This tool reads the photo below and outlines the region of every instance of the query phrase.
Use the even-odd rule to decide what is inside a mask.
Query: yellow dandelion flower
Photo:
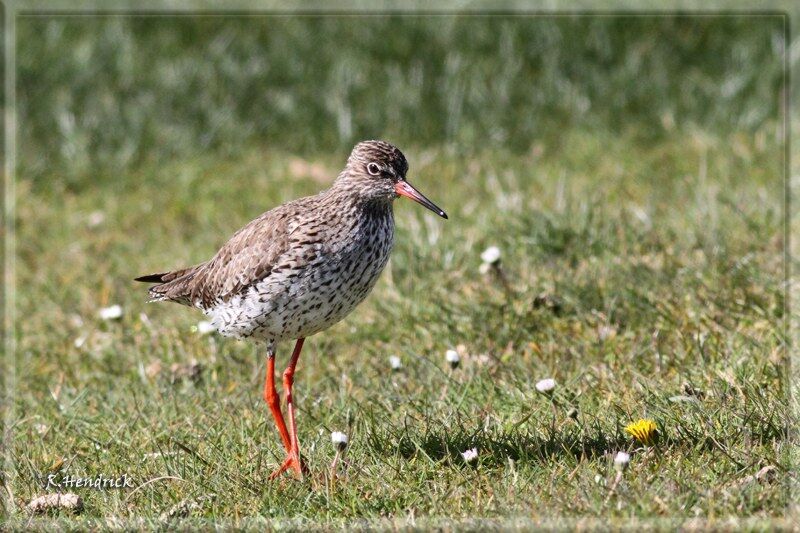
[[[625,432],[629,434],[642,444],[646,446],[652,446],[655,442],[658,432],[656,424],[651,419],[641,419],[630,424],[625,427]]]

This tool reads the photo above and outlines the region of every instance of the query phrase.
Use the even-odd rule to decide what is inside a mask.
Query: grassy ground
[[[256,149],[243,159],[221,161],[211,156],[104,179],[76,194],[47,183],[18,182],[17,287],[17,383],[12,448],[14,470],[5,483],[20,506],[43,491],[39,478],[52,472],[85,476],[129,474],[137,490],[73,490],[84,498],[85,510],[79,517],[59,516],[73,525],[92,520],[163,522],[171,509],[192,525],[209,518],[242,525],[255,516],[278,525],[337,524],[360,520],[385,527],[481,517],[519,524],[612,517],[616,519],[722,520],[727,517],[780,518],[788,504],[787,419],[783,322],[782,161],[777,142],[767,130],[753,137],[680,134],[651,145],[600,133],[567,133],[557,142],[544,142],[523,156],[492,152],[458,155],[445,150],[407,148],[413,182],[451,214],[447,222],[404,200],[396,204],[398,235],[393,259],[371,297],[347,320],[306,342],[296,381],[301,446],[312,473],[303,481],[266,479],[284,455],[261,394],[264,354],[251,345],[195,332],[200,313],[169,304],[146,304],[145,288],[130,281],[135,275],[205,260],[239,226],[276,203],[320,190],[342,165],[346,152],[310,162]],[[642,416],[654,419],[661,433],[657,446],[640,449],[622,428]],[[502,249],[502,273],[480,274],[480,252],[491,244]],[[348,433],[351,444],[334,472],[331,430]],[[631,464],[618,481],[611,457],[620,449],[632,452]],[[115,303],[124,307],[121,321],[100,321],[97,309]],[[452,371],[445,363],[444,350],[459,346],[463,365]],[[558,383],[552,398],[536,392],[534,383],[550,376]],[[179,376],[192,359],[200,363],[198,380]],[[478,461],[465,465],[460,452],[477,447]],[[770,464],[777,467],[775,477],[748,478]],[[389,355],[402,357],[403,370],[390,372]],[[28,515],[17,509],[11,518],[23,524]]]

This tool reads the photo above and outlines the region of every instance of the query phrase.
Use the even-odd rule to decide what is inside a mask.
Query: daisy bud
[[[341,432],[335,431],[331,435],[331,439],[333,444],[340,452],[344,450],[348,443],[348,439],[347,435]]]
[[[496,246],[490,246],[484,250],[481,254],[481,259],[483,263],[492,265],[498,263],[500,259],[501,254],[500,249]]]
[[[451,368],[455,369],[459,366],[460,362],[460,356],[456,350],[447,350],[445,354],[445,358],[451,367]]]
[[[122,307],[119,305],[112,305],[112,306],[101,308],[98,313],[100,318],[107,321],[112,320],[116,320],[122,317],[123,313]]]
[[[535,387],[538,392],[549,395],[552,393],[555,388],[556,384],[555,380],[551,378],[547,378],[539,381],[536,383]]]
[[[627,467],[630,461],[630,456],[628,453],[620,451],[616,455],[614,459],[614,463],[615,469],[619,472],[624,471]]]

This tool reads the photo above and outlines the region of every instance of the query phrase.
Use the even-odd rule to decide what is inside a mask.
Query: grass
[[[652,139],[668,136],[677,128],[694,127],[721,133],[756,130],[777,117],[782,105],[785,16],[778,13],[761,16],[638,14],[598,16],[468,14],[440,16],[410,13],[390,15],[222,16],[21,16],[17,22],[19,162],[26,175],[49,184],[49,171],[60,167],[59,179],[77,188],[95,184],[101,167],[113,175],[141,162],[164,162],[212,151],[238,157],[241,147],[261,145],[306,153],[347,150],[357,141],[380,134],[401,144],[479,146],[525,153],[533,140],[571,128],[604,128]]]
[[[187,517],[171,519],[186,528],[213,520],[231,525],[400,527],[404,524],[477,527],[476,517],[511,525],[584,523],[591,519],[730,524],[745,518],[779,525],[788,504],[790,478],[783,279],[782,152],[772,130],[718,137],[687,131],[654,144],[597,131],[566,131],[559,142],[540,142],[524,154],[488,150],[464,156],[447,149],[405,146],[414,183],[450,213],[446,222],[407,202],[397,201],[397,245],[390,264],[371,297],[344,322],[308,340],[296,377],[300,443],[312,473],[303,481],[266,481],[284,454],[261,396],[264,353],[251,345],[193,332],[200,313],[174,305],[146,303],[145,288],[130,281],[136,274],[203,261],[240,225],[277,203],[320,190],[326,184],[306,174],[312,163],[334,176],[347,152],[303,162],[281,151],[249,150],[244,157],[226,160],[211,154],[114,176],[97,176],[97,185],[75,192],[57,182],[22,181],[17,184],[17,377],[11,445],[14,471],[6,473],[6,487],[20,506],[43,491],[39,479],[51,471],[87,476],[129,474],[138,490],[99,491],[75,489],[86,501],[81,516],[59,515],[62,525],[113,524],[167,525],[162,514],[181,504]],[[622,428],[642,416],[655,420],[661,437],[653,449],[639,449]],[[489,245],[500,246],[503,277],[479,274],[480,252]],[[331,431],[345,431],[351,441],[338,472],[332,472]],[[203,366],[198,380],[171,378],[171,365],[185,365],[193,359]],[[611,458],[619,449],[632,452],[631,462],[618,484]],[[117,303],[125,309],[121,321],[99,321],[98,308]],[[462,366],[452,371],[444,362],[444,350],[460,345]],[[535,382],[550,376],[558,382],[552,399],[535,391]],[[769,464],[778,467],[775,478],[749,482],[747,478]],[[460,453],[477,447],[478,462],[464,465]],[[9,515],[12,525],[29,523],[24,509]],[[400,355],[404,369],[390,372],[388,355]],[[97,209],[106,217],[98,226],[87,223]],[[279,365],[288,359],[289,344],[281,346]]]

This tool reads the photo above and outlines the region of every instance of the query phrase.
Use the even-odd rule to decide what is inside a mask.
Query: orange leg
[[[264,393],[264,400],[268,405],[272,414],[280,434],[285,450],[289,453],[291,449],[291,443],[289,435],[280,407],[280,397],[275,387],[274,371],[275,359],[274,349],[270,348],[268,354]]]
[[[283,374],[283,383],[287,401],[289,424],[289,436],[290,448],[287,459],[284,462],[276,471],[271,474],[270,479],[274,479],[283,472],[290,468],[294,470],[298,478],[302,479],[303,471],[303,466],[301,462],[292,394],[293,381],[293,377],[304,341],[304,337],[297,340],[297,341],[288,366]]]

